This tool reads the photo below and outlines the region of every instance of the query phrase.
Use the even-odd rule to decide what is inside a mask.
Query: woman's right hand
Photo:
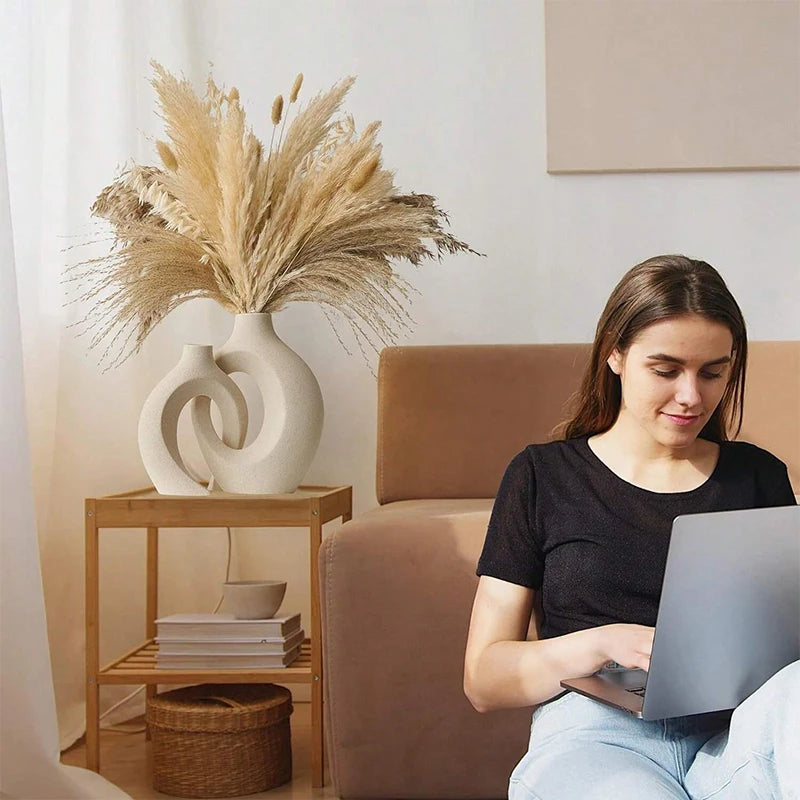
[[[599,634],[600,650],[604,662],[612,661],[627,668],[639,668],[649,672],[650,660],[655,628],[634,624],[625,624],[621,623],[602,626],[594,630]]]

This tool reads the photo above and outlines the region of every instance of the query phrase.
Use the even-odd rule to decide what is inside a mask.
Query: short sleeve
[[[759,507],[769,507],[795,505],[796,501],[792,486],[788,476],[788,470],[785,463],[768,453],[770,459],[759,470],[758,474],[759,496]]]
[[[534,529],[536,488],[533,462],[530,453],[526,450],[516,456],[505,471],[494,504],[482,552],[478,562],[476,573],[538,590],[542,586],[543,556]]]

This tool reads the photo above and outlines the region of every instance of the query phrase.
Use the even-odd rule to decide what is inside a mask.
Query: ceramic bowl
[[[287,585],[286,581],[270,580],[227,581],[223,586],[223,592],[226,609],[238,619],[266,619],[275,616],[284,598]]]

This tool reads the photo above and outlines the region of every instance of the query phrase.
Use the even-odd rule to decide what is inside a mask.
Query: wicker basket
[[[273,684],[208,684],[178,689],[160,694],[147,701],[146,718],[151,734],[153,762],[153,785],[156,790],[175,796],[212,798],[237,796],[265,791],[289,781],[292,773],[290,718],[293,709],[290,690]]]

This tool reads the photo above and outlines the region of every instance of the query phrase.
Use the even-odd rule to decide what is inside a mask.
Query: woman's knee
[[[771,677],[736,709],[734,715],[744,716],[741,712],[765,710],[769,715],[773,715],[783,707],[787,710],[796,709],[800,703],[800,660],[790,663]]]
[[[786,666],[768,680],[755,692],[736,708],[731,719],[730,728],[731,737],[738,740],[741,736],[758,743],[761,748],[768,751],[775,740],[785,738],[784,734],[794,730],[797,734],[797,710],[800,706],[800,661],[795,661]]]
[[[616,800],[688,800],[688,796],[674,776],[649,759],[634,751],[619,747],[596,743],[531,757],[521,763],[522,768],[515,771],[509,783],[509,800],[563,800],[567,798],[585,800],[605,800],[610,797]]]
[[[800,690],[800,660],[796,660],[785,666],[769,679],[765,682],[764,687],[770,687],[771,691],[779,696],[784,697],[788,694],[797,694]]]

